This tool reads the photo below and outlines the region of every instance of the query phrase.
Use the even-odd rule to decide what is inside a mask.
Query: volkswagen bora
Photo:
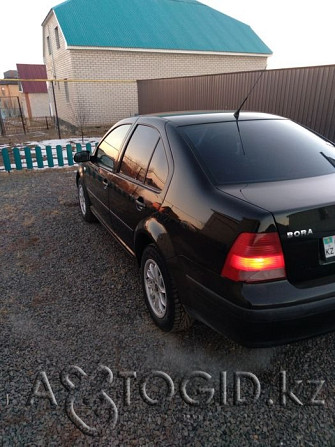
[[[164,331],[184,330],[196,319],[246,345],[259,346],[279,344],[326,332],[335,329],[335,149],[334,144],[285,118],[265,114],[242,112],[238,115],[228,112],[134,117],[120,121],[105,135],[92,154],[85,151],[75,154],[75,161],[81,164],[76,177],[82,217],[88,222],[98,219],[107,229],[139,263],[145,301],[154,322]]]

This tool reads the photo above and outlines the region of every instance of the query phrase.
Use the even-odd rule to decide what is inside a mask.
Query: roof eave
[[[220,51],[202,50],[190,50],[168,49],[153,48],[119,47],[111,47],[89,46],[67,45],[67,50],[78,50],[111,51],[139,52],[156,53],[169,53],[186,54],[207,55],[230,56],[240,56],[265,57],[269,57],[274,53],[259,53],[237,52]]]
[[[52,7],[43,21],[41,25],[42,27],[45,26],[45,25],[50,18],[51,16],[54,12],[53,8]]]

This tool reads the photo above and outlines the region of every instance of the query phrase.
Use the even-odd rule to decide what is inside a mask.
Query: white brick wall
[[[82,115],[79,120],[85,121],[85,125],[109,125],[124,117],[138,113],[137,90],[136,80],[232,72],[265,69],[268,57],[226,55],[169,53],[90,49],[66,49],[66,45],[60,29],[60,49],[56,48],[54,28],[59,25],[53,14],[43,28],[44,40],[49,35],[53,53],[49,56],[46,42],[44,46],[44,57],[49,77],[76,79],[106,79],[120,82],[88,83],[68,83],[69,102],[66,98],[64,82],[60,83],[55,89],[59,117],[64,120],[78,125],[78,115]],[[134,82],[124,82],[129,79]]]
[[[74,76],[72,68],[72,62],[70,52],[66,48],[66,44],[62,32],[54,14],[53,13],[43,27],[43,42],[44,62],[47,68],[47,73],[48,79],[62,79],[67,78],[72,79]],[[64,82],[54,82],[54,88],[58,113],[60,118],[65,121],[72,123],[74,123],[73,112],[71,104],[66,101],[65,89]],[[49,83],[49,99],[53,113],[55,111],[51,85]],[[55,32],[57,26],[59,31],[60,48],[58,49],[56,45]],[[49,55],[48,46],[46,40],[49,36],[52,55]],[[73,96],[73,85],[71,84],[69,88],[70,97]]]

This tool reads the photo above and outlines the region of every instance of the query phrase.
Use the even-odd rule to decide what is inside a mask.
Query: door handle
[[[109,185],[108,180],[107,179],[103,179],[103,182],[102,182],[104,186],[104,189],[107,189]]]
[[[146,206],[142,197],[140,197],[135,200],[136,208],[139,211],[141,211],[146,208]]]

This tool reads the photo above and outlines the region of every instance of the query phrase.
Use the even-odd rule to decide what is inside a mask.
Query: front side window
[[[144,183],[149,162],[160,137],[159,132],[154,128],[142,125],[138,125],[127,146],[121,165],[120,170],[121,173],[139,181]]]
[[[115,164],[118,159],[118,156],[123,143],[129,130],[131,126],[130,124],[126,124],[118,127],[111,131],[102,141],[99,146],[97,152],[96,156],[97,162],[102,164],[110,168],[114,168]]]

